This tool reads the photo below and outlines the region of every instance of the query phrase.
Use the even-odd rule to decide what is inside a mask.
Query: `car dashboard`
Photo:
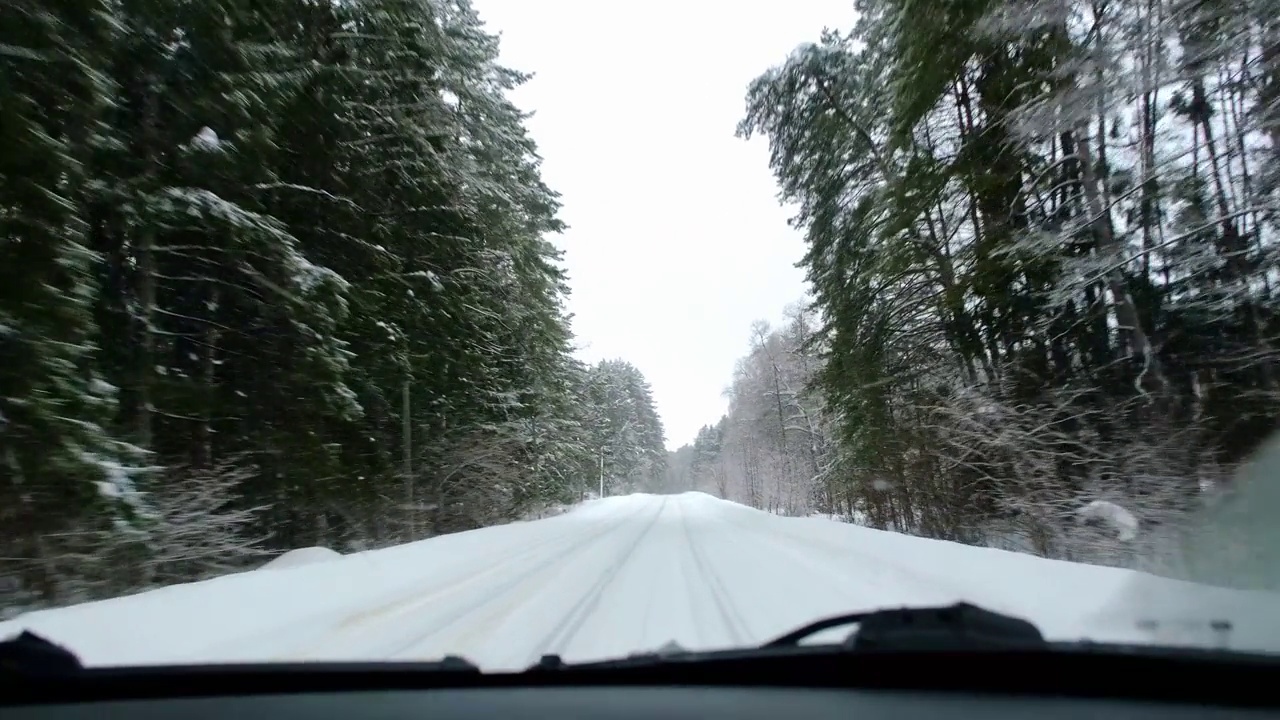
[[[945,720],[949,718],[980,718],[984,720],[1062,720],[1084,718],[1136,720],[1239,720],[1280,715],[1274,710],[1111,699],[992,695],[935,692],[821,688],[653,686],[598,686],[582,687],[447,688],[416,690],[377,690],[115,700],[90,703],[43,704],[3,708],[5,720],[236,720],[261,717],[277,720],[472,720],[479,718],[501,718],[505,720],[749,720],[889,720]]]

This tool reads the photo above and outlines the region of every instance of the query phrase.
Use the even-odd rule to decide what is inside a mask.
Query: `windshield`
[[[753,647],[829,614],[965,601],[1033,621],[1047,637],[1278,651],[1280,461],[1262,454],[1280,413],[1276,264],[1280,59],[1273,1],[786,0],[617,3],[582,0],[155,0],[148,2],[14,0],[0,8],[0,638],[28,628],[98,665],[244,661],[469,659],[487,669],[524,668],[546,653],[577,662],[657,649]]]

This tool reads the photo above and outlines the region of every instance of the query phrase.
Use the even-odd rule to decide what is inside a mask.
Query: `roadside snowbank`
[[[259,570],[278,570],[325,562],[341,558],[342,554],[328,548],[320,547],[310,547],[291,550],[276,557],[262,566]]]

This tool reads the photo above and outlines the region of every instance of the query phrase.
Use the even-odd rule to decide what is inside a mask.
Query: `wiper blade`
[[[526,672],[590,670],[610,670],[716,662],[767,661],[779,659],[850,657],[862,652],[925,653],[986,650],[1039,651],[1053,648],[1033,624],[1018,618],[997,613],[966,603],[959,603],[952,606],[888,609],[835,616],[815,621],[760,646],[691,652],[671,643],[656,651],[636,653],[624,658],[567,664],[558,655],[546,655]],[[843,643],[801,645],[802,640],[825,630],[855,624],[859,626]]]
[[[871,612],[860,612],[829,617],[810,623],[762,645],[763,648],[793,647],[799,645],[800,641],[826,630],[859,623],[874,613]]]
[[[77,672],[84,668],[76,655],[69,650],[25,629],[20,635],[0,641],[0,675],[52,675]]]
[[[236,674],[274,676],[356,673],[433,673],[469,675],[482,675],[481,667],[461,656],[448,654],[438,660],[426,661],[369,663],[352,661],[314,662],[224,663],[189,665],[158,665],[85,667],[73,652],[25,629],[22,634],[0,641],[0,682],[22,677],[60,679],[67,675],[122,678],[132,675],[194,676]]]
[[[844,642],[844,647],[856,651],[940,651],[955,650],[1048,648],[1048,644],[1036,626],[1025,620],[987,610],[968,603],[958,603],[951,606],[891,609],[837,616],[816,621],[765,644],[764,648],[794,647],[807,637],[835,627],[857,624],[858,628]]]

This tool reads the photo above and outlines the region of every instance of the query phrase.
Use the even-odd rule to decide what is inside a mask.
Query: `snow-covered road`
[[[1033,619],[1051,637],[1077,637],[1088,631],[1089,617],[1119,592],[1135,573],[898,535],[820,519],[778,517],[696,492],[670,496],[634,495],[589,502],[557,517],[485,529],[283,569],[270,568],[96,603],[31,614],[0,625],[0,637],[26,626],[64,643],[95,664],[261,660],[431,659],[458,653],[488,669],[521,669],[548,652],[572,661],[618,656],[675,642],[692,650],[758,643],[825,615],[883,606],[947,603],[962,599]]]
[[[592,503],[563,516],[433,540],[380,554],[403,551],[406,560],[396,566],[414,581],[331,617],[259,636],[249,646],[239,639],[226,646],[277,659],[416,659],[459,653],[487,667],[523,668],[550,652],[571,661],[623,655],[672,642],[698,649],[758,643],[820,616],[881,605],[947,602],[972,595],[944,579],[914,570],[900,558],[860,550],[857,544],[811,532],[815,526],[849,529],[830,522],[779,518],[696,492],[673,496],[633,495]],[[951,546],[968,555],[974,549]]]

